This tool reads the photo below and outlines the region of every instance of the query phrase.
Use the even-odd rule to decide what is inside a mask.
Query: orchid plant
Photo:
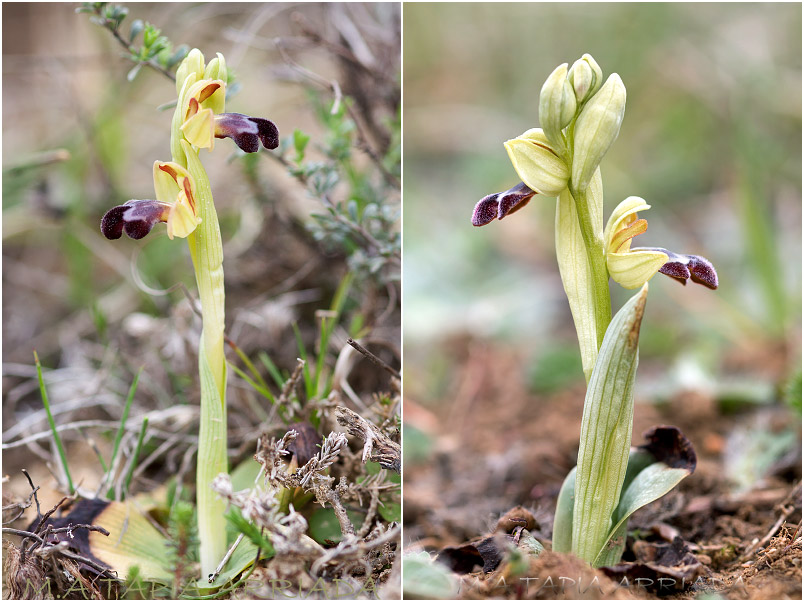
[[[198,352],[201,389],[201,410],[196,478],[198,529],[202,575],[212,574],[227,551],[224,514],[226,501],[217,498],[211,486],[214,478],[227,470],[227,448],[226,395],[227,369],[224,353],[224,288],[222,240],[209,180],[199,155],[201,149],[213,150],[216,138],[231,138],[243,152],[252,153],[260,151],[260,146],[275,150],[279,144],[278,130],[273,122],[236,113],[224,113],[228,71],[222,53],[207,63],[199,49],[193,49],[180,64],[176,73],[177,104],[172,121],[170,142],[171,162],[156,161],[152,167],[156,200],[131,200],[108,211],[101,220],[101,231],[108,239],[119,239],[124,231],[132,239],[142,239],[160,222],[166,223],[168,238],[186,238],[194,267],[202,311],[202,332]]]
[[[553,550],[573,553],[596,567],[617,564],[623,552],[628,518],[635,510],[665,494],[695,469],[695,455],[690,444],[674,427],[659,427],[647,433],[648,445],[630,450],[634,408],[633,389],[638,361],[638,336],[647,297],[648,282],[658,271],[684,284],[689,280],[715,290],[719,282],[713,265],[703,257],[676,253],[659,247],[632,247],[632,239],[647,230],[647,221],[637,215],[651,207],[644,199],[631,195],[615,208],[604,227],[601,161],[619,134],[625,111],[626,88],[616,72],[604,81],[602,69],[587,53],[570,67],[565,63],[556,68],[542,86],[539,102],[540,128],[531,129],[504,144],[520,182],[509,190],[486,196],[476,204],[471,223],[480,227],[522,209],[534,196],[557,197],[555,228],[556,252],[560,273],[576,328],[587,386],[577,466],[567,476],[558,499],[553,536]],[[612,319],[609,278],[627,289],[642,288]]]

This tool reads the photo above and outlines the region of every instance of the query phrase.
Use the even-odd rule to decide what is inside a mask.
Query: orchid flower
[[[105,214],[101,222],[102,233],[109,239],[119,239],[124,231],[130,238],[140,239],[147,235],[158,222],[167,223],[167,235],[171,240],[175,237],[185,238],[193,232],[201,221],[198,212],[194,181],[187,170],[174,162],[158,162],[154,162],[154,182],[157,200],[131,200],[122,205],[114,207]]]
[[[191,84],[183,98],[183,116],[180,128],[184,136],[190,143],[199,148],[214,149],[214,138],[231,138],[242,151],[249,153],[257,152],[261,143],[266,149],[276,149],[280,143],[278,129],[272,121],[266,119],[250,117],[239,113],[224,113],[226,84],[223,80],[203,79]]]
[[[692,255],[681,255],[662,248],[639,247],[631,248],[631,242],[634,237],[645,232],[648,226],[647,221],[638,217],[638,212],[651,208],[641,197],[632,196],[621,202],[614,211],[609,219],[604,233],[607,267],[611,278],[627,289],[639,288],[659,271],[685,284],[689,279],[715,290],[718,285],[717,273],[711,263],[703,257]]]

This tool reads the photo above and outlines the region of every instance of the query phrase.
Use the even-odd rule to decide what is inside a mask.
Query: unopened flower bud
[[[224,56],[220,53],[217,53],[217,57],[213,59],[208,63],[204,72],[204,79],[222,80],[224,82],[228,82],[228,73]]]
[[[177,69],[176,76],[176,83],[177,93],[180,93],[183,85],[188,75],[195,73],[198,79],[202,79],[204,75],[204,57],[200,50],[194,47],[188,54],[181,63]]]
[[[620,77],[616,73],[611,75],[601,89],[586,103],[576,122],[574,152],[572,162],[572,185],[576,191],[586,190],[595,171],[619,133],[624,114],[626,101],[626,89]]]
[[[570,69],[568,75],[568,81],[572,85],[578,103],[582,103],[588,100],[599,90],[603,83],[603,77],[601,69],[592,56],[588,54],[584,54],[581,59],[577,60]]]
[[[505,146],[515,170],[524,183],[532,190],[545,196],[556,197],[566,188],[569,177],[568,167],[552,148],[543,130],[539,128],[534,128],[514,139],[505,142]]]
[[[550,142],[562,155],[565,151],[565,143],[561,133],[562,129],[568,125],[574,116],[577,106],[574,92],[567,79],[567,64],[565,63],[555,69],[545,82],[541,90],[539,108],[539,119],[545,134]]]

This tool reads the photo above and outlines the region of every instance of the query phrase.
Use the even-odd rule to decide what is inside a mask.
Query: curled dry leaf
[[[362,460],[365,464],[369,460],[379,463],[381,467],[399,472],[401,468],[401,446],[393,441],[376,426],[353,411],[338,405],[336,409],[338,423],[346,428],[350,435],[355,436],[364,441],[364,448]]]

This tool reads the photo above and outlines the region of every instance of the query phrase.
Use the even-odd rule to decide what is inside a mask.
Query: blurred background
[[[142,458],[150,461],[136,473],[137,489],[156,487],[169,474],[192,479],[198,392],[196,354],[201,323],[182,287],[197,298],[187,244],[168,240],[161,225],[144,240],[106,240],[99,231],[100,217],[114,205],[154,196],[152,169],[155,160],[170,160],[169,139],[176,85],[162,73],[146,66],[136,71],[123,45],[99,21],[98,13],[76,14],[77,3],[20,3],[3,5],[3,462],[20,495],[29,489],[18,468],[27,466],[37,484],[53,486],[47,427],[33,363],[34,349],[41,358],[56,423],[68,426],[63,433],[74,468],[73,478],[91,489],[102,474],[88,441],[106,455],[135,373],[144,367],[123,448],[130,455],[144,414],[152,416]],[[350,335],[393,366],[400,362],[399,265],[400,210],[399,169],[399,6],[391,4],[133,3],[117,33],[137,51],[143,44],[143,33],[130,37],[135,20],[153,24],[171,43],[168,54],[198,46],[208,61],[221,51],[231,72],[226,110],[274,120],[283,141],[280,150],[246,156],[226,139],[201,156],[211,181],[224,241],[227,333],[242,355],[229,348],[226,355],[242,373],[231,372],[229,395],[232,459],[252,454],[256,436],[269,425],[281,430],[275,407],[254,380],[275,395],[306,351],[309,367],[320,361],[324,373],[319,390],[289,394],[298,419],[306,417],[309,398],[324,399],[335,388],[362,412],[375,401],[371,394],[391,388],[387,374],[343,350]],[[74,425],[79,421],[94,421],[85,430]]]
[[[628,195],[642,196],[653,208],[643,216],[651,227],[633,243],[706,256],[717,268],[721,287],[714,292],[693,284],[684,287],[661,274],[653,278],[642,331],[634,442],[652,423],[678,424],[691,437],[705,466],[726,476],[726,490],[745,489],[773,475],[769,467],[790,452],[800,459],[801,273],[801,6],[794,4],[563,3],[423,4],[404,5],[404,205],[405,499],[406,540],[432,547],[476,537],[510,506],[520,503],[544,509],[543,535],[549,536],[554,494],[576,457],[584,386],[574,329],[554,257],[554,200],[534,200],[516,215],[477,229],[469,223],[475,202],[487,194],[506,190],[518,181],[502,143],[538,125],[539,91],[554,67],[592,53],[606,76],[617,71],[629,91],[621,134],[603,161],[604,219]],[[633,293],[612,285],[614,311]]]

